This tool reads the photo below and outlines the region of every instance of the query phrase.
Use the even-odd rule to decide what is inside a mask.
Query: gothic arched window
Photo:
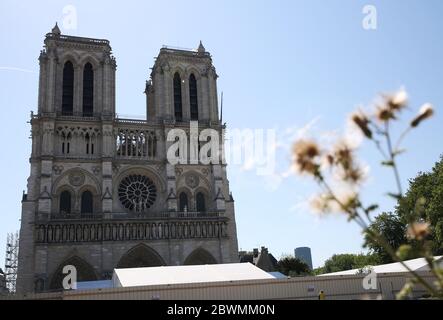
[[[182,83],[180,75],[177,73],[175,73],[173,81],[174,99],[174,108],[175,118],[177,121],[181,121],[183,116],[182,111],[182,100],[181,87],[181,83]]]
[[[86,154],[94,154],[94,145],[92,137],[91,137],[88,132],[85,136],[85,147]]]
[[[87,155],[88,153],[89,155],[90,149],[90,138],[89,134],[87,134],[85,135],[86,151],[85,149]]]
[[[73,102],[74,80],[74,71],[73,64],[69,61],[67,61],[64,66],[63,72],[63,76],[62,109],[62,115],[73,115]]]
[[[82,193],[81,200],[81,213],[84,214],[88,214],[93,213],[93,196],[91,192],[89,191],[85,191]]]
[[[190,104],[191,120],[198,120],[199,117],[198,112],[197,86],[197,82],[195,77],[192,73],[189,78],[189,92]]]
[[[72,138],[72,137],[71,133],[68,133],[67,138],[66,153],[69,154],[70,152],[70,142]]]
[[[65,154],[66,150],[65,147],[66,135],[63,131],[61,134],[62,143],[61,146],[61,150],[62,154]]]
[[[188,201],[188,197],[186,193],[185,192],[181,192],[179,196],[179,211],[183,212],[184,210],[185,212],[185,206],[187,210],[189,210]]]
[[[203,193],[202,192],[198,192],[196,196],[196,206],[197,212],[202,212],[206,211],[205,201],[205,197]]]
[[[89,117],[93,116],[93,94],[94,84],[93,86],[94,79],[93,68],[91,64],[87,63],[84,68],[83,73],[83,116],[85,117]]]
[[[60,196],[60,213],[63,214],[67,214],[71,213],[71,193],[68,191],[63,191]]]

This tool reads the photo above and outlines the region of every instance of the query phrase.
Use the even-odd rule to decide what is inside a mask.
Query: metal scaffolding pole
[[[18,265],[19,241],[18,232],[14,233],[8,233],[7,238],[6,248],[5,263],[5,277],[6,287],[10,293],[16,293],[16,285]]]

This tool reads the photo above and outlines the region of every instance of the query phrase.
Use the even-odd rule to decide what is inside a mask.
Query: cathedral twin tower
[[[218,132],[221,142],[223,125],[219,122],[216,77],[211,57],[201,43],[197,50],[174,49],[166,47],[161,49],[146,85],[146,120],[123,119],[115,116],[115,81],[116,61],[112,55],[109,41],[62,35],[56,25],[45,37],[45,49],[41,51],[38,102],[38,113],[31,115],[32,137],[31,171],[26,192],[23,196],[17,288],[18,292],[38,292],[62,288],[63,270],[64,265],[75,265],[79,281],[109,279],[114,268],[126,268],[148,266],[220,263],[238,262],[238,254],[234,207],[224,164],[172,164],[167,159],[167,151],[171,143],[166,138],[171,129],[182,129],[189,134],[191,121],[198,121],[199,130],[210,128]]]

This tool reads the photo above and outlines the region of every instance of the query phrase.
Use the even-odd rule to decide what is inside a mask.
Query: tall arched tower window
[[[71,213],[71,193],[68,191],[63,191],[60,196],[60,213],[63,214],[67,214]]]
[[[192,73],[189,78],[189,92],[190,104],[191,120],[198,120],[199,116],[198,115],[198,109],[197,88],[197,82],[195,77]]]
[[[178,122],[182,120],[182,104],[181,83],[181,78],[179,74],[175,73],[173,81],[174,99],[174,108],[175,118]]]
[[[62,115],[73,115],[73,102],[74,80],[74,71],[73,64],[69,61],[67,61],[64,66],[63,72],[63,76],[62,109]]]
[[[93,84],[94,80],[93,68],[91,64],[87,63],[84,68],[83,73],[83,116],[87,117],[91,117],[93,114],[93,94],[94,88]]]
[[[196,206],[197,212],[204,212],[206,210],[205,201],[205,197],[203,193],[202,192],[198,192],[196,196]]]
[[[94,153],[94,143],[93,139],[89,133],[88,132],[85,136],[85,150],[86,154],[90,154],[93,155]]]
[[[179,196],[179,211],[181,211],[181,212],[185,211],[185,206],[187,210],[189,209],[188,202],[188,197],[186,193],[185,192],[181,192]]]
[[[81,214],[88,214],[93,213],[93,196],[91,192],[89,191],[85,191],[82,193],[81,200]]]

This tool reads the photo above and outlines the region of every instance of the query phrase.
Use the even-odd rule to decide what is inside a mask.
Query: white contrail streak
[[[31,73],[36,73],[36,72],[31,70],[19,68],[13,67],[0,67],[0,70],[18,71],[20,72]]]

